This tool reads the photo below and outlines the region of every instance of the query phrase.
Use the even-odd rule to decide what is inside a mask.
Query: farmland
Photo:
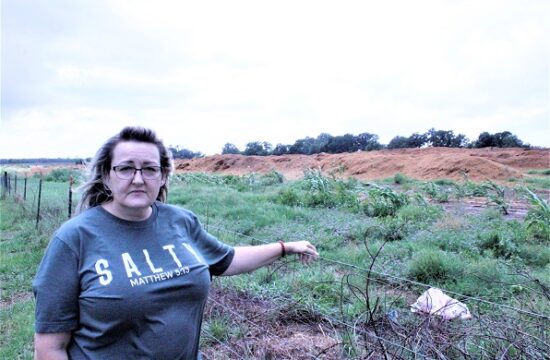
[[[449,154],[420,148],[432,158],[420,157],[418,151],[371,154],[391,157],[359,162],[357,154],[302,157],[298,160],[273,157],[265,158],[237,156],[212,157],[176,163],[179,169],[172,178],[168,202],[194,210],[208,231],[230,245],[255,244],[280,240],[309,240],[317,246],[322,258],[305,268],[290,256],[252,274],[215,279],[205,317],[201,347],[205,359],[272,358],[280,359],[441,358],[542,359],[549,353],[550,277],[550,227],[547,200],[550,189],[548,151],[524,153],[521,149],[498,152]],[[43,183],[43,207],[38,227],[35,221],[37,177],[29,177],[27,201],[21,199],[21,184],[16,194],[3,195],[2,204],[0,256],[1,303],[0,358],[32,358],[33,301],[29,285],[50,235],[66,217],[67,169]],[[474,319],[450,320],[410,313],[410,305],[430,286],[439,288],[467,305]]]

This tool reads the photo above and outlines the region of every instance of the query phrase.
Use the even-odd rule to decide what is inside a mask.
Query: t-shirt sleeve
[[[37,274],[33,282],[33,291],[36,299],[35,322],[35,332],[42,333],[68,332],[77,329],[79,312],[78,299],[80,286],[79,282],[78,259],[77,254],[65,243],[55,236],[50,243],[39,266]]]
[[[200,250],[201,254],[209,267],[210,274],[216,276],[223,274],[232,262],[234,255],[234,248],[221,242],[215,237],[205,231],[197,217],[192,215],[193,224],[191,230],[191,237],[196,240],[196,245]]]

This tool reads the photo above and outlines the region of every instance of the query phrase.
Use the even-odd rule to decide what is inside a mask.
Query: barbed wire
[[[203,335],[212,339],[218,343],[230,352],[234,354],[238,360],[242,358],[242,355],[238,353],[226,344],[221,340],[215,337],[210,331],[204,330],[203,331]]]
[[[326,262],[355,269],[362,272],[371,273],[380,276],[423,287],[428,289],[436,286],[419,282],[412,280],[389,274],[351,264],[334,259],[328,258],[324,256],[319,256],[319,259]],[[466,299],[487,304],[490,305],[515,311],[522,314],[547,320],[550,320],[550,316],[529,311],[517,308],[509,305],[496,303],[491,301],[476,297],[463,294],[445,289],[441,289],[446,293]],[[242,237],[249,238],[260,243],[267,244],[270,242],[250,235],[249,235],[238,232],[234,230],[212,224],[208,224],[208,227],[212,227],[221,231],[229,232]]]
[[[390,345],[395,346],[401,349],[416,355],[420,355],[415,350],[408,348],[387,339],[380,337],[365,330],[359,329],[347,323],[342,321],[322,312],[317,309],[315,309],[322,317],[333,323],[336,323],[342,326],[348,327],[356,332],[369,336],[382,341]],[[212,297],[209,297],[209,300],[221,307],[229,313],[250,324],[263,332],[265,332],[274,337],[279,337],[267,329],[253,322],[244,316],[238,313],[232,309],[216,300]],[[421,355],[425,359],[436,359]]]
[[[279,337],[268,329],[257,324],[252,321],[244,316],[238,313],[224,304],[218,301],[211,296],[209,296],[209,300],[222,308],[227,312],[233,315],[242,320],[248,324],[252,325],[255,328],[259,330],[263,333],[266,333],[271,336],[275,338]]]

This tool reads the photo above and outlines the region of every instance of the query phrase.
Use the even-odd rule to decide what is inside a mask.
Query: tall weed
[[[530,238],[536,241],[539,241],[546,244],[550,243],[550,208],[547,202],[526,187],[522,187],[520,190],[526,195],[531,204],[531,206],[526,217],[525,222]]]
[[[363,211],[367,216],[374,217],[394,216],[400,208],[410,203],[409,197],[406,194],[397,192],[389,188],[382,187],[373,185],[373,186],[368,192],[368,197],[363,201],[362,206]]]

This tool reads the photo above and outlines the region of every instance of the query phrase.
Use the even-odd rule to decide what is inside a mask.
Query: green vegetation
[[[71,178],[76,182],[81,180],[82,175],[80,171],[64,168],[59,168],[51,171],[44,177],[44,181],[53,182],[68,182]]]
[[[222,176],[198,173],[173,176],[168,202],[183,206],[195,212],[209,232],[232,245],[272,242],[280,239],[312,241],[321,253],[322,259],[305,268],[290,257],[250,274],[215,280],[215,286],[285,307],[291,302],[295,316],[335,319],[355,327],[353,331],[342,328],[340,338],[344,352],[351,358],[364,356],[365,339],[359,329],[378,329],[380,336],[399,342],[399,338],[380,327],[389,314],[398,313],[399,329],[411,329],[423,319],[409,313],[409,306],[425,289],[419,282],[439,287],[445,290],[540,314],[548,314],[550,309],[545,293],[550,286],[550,213],[547,202],[537,193],[528,187],[509,189],[493,183],[456,182],[443,179],[430,182],[412,180],[397,173],[389,184],[382,182],[363,183],[354,179],[342,180],[311,169],[300,180],[288,182],[276,171],[266,174],[251,173],[244,176]],[[35,227],[37,180],[29,181],[27,200],[22,202],[19,187],[17,196],[5,195],[1,202],[0,279],[1,284],[0,333],[0,358],[32,358],[33,306],[31,283],[40,259],[52,233],[66,218],[68,184],[54,181],[57,176],[43,183],[42,217],[39,227]],[[512,310],[471,300],[468,305],[473,313],[494,325],[481,329],[472,323],[454,322],[443,331],[455,329],[466,332],[469,326],[487,334],[482,337],[470,337],[468,343],[477,345],[469,349],[473,357],[497,357],[508,344],[506,334],[496,333],[505,319],[516,319],[519,315]],[[202,346],[208,346],[219,341],[231,342],[244,336],[245,332],[231,315],[221,312],[206,313]],[[509,201],[529,200],[529,210],[525,219],[510,220],[503,209],[510,210]],[[474,213],[454,203],[472,197],[485,199],[485,210]],[[515,345],[516,358],[526,358],[523,347]],[[517,319],[521,331],[536,336]],[[455,350],[443,350],[449,359],[456,355]],[[430,347],[420,348],[430,354]],[[532,352],[534,358],[541,354]]]
[[[35,224],[31,219],[33,214],[32,207],[19,202],[2,200],[0,210],[0,229],[1,233],[0,248],[0,301],[2,305],[0,309],[0,359],[31,359],[33,354],[32,342],[34,319],[34,302],[32,298],[31,283],[49,237],[53,229],[50,215],[47,215],[40,227],[40,231],[36,231]]]
[[[277,144],[274,148],[271,143],[264,141],[252,141],[247,143],[245,148],[242,152],[234,144],[226,143],[222,149],[222,154],[239,154],[260,156],[273,155],[298,154],[337,153],[378,150],[382,149],[419,148],[429,145],[434,147],[475,148],[496,147],[500,148],[521,147],[527,148],[531,146],[526,144],[515,135],[508,131],[492,134],[485,132],[481,133],[476,141],[471,141],[463,134],[456,134],[451,130],[438,130],[432,128],[424,133],[414,133],[409,136],[394,136],[387,145],[379,143],[379,135],[368,133],[362,133],[357,135],[349,134],[333,136],[327,133],[321,133],[315,138],[309,136],[297,140],[292,144]],[[202,156],[202,153],[195,153],[186,149],[182,150],[171,148],[172,152],[180,158],[189,158]]]
[[[550,244],[550,208],[546,201],[527,188],[522,189],[527,196],[532,206],[529,210],[525,221],[528,234],[530,238],[541,242],[544,244]]]
[[[550,169],[531,169],[533,170],[528,170],[527,173],[533,175],[550,175]]]

